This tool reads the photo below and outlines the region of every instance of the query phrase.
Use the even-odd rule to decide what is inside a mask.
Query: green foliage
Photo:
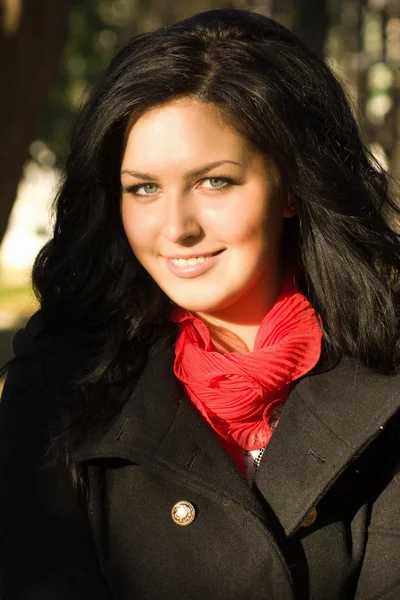
[[[55,154],[59,163],[63,164],[68,148],[69,132],[75,115],[86,95],[121,43],[138,32],[137,24],[140,20],[140,12],[144,0],[71,0],[71,9],[69,19],[69,36],[57,74],[51,89],[38,132],[38,138],[42,139]]]

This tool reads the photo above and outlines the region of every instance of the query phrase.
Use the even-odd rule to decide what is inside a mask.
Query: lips
[[[195,258],[204,257],[208,258],[216,255],[221,253],[225,249],[221,249],[212,253],[211,252],[201,253],[201,252],[183,255],[178,255],[165,257],[169,260],[176,260],[181,259],[188,260],[191,258]]]
[[[170,258],[166,259],[167,266],[171,273],[181,278],[189,278],[196,277],[204,273],[209,270],[220,260],[220,256],[223,251],[224,250],[220,250],[213,254],[209,254],[207,259],[192,265],[186,264],[188,263],[182,265],[174,263]],[[197,258],[203,256],[208,256],[206,255],[201,255],[192,255],[193,258]]]

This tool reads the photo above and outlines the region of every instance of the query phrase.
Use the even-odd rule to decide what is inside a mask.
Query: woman
[[[3,600],[208,599],[398,599],[400,591],[398,540],[400,532],[399,441],[398,313],[396,295],[400,261],[399,239],[389,223],[399,212],[389,193],[386,176],[363,146],[345,94],[327,66],[281,25],[256,13],[222,8],[203,13],[156,32],[139,35],[116,55],[76,122],[64,182],[58,197],[54,236],[36,259],[32,279],[42,307],[13,341],[16,356],[7,376],[1,407],[2,481],[1,587]]]

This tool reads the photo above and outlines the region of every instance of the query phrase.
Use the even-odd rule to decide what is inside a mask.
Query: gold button
[[[302,527],[308,527],[312,525],[315,521],[317,517],[317,510],[315,507],[311,509],[304,520],[301,524]]]
[[[196,515],[196,511],[193,505],[189,501],[183,500],[176,503],[173,507],[171,513],[174,523],[180,526],[186,526],[191,524],[194,520]]]

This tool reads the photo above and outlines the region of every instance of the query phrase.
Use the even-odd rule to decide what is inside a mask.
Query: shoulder
[[[348,412],[348,417],[356,417],[362,411],[365,417],[375,415],[377,418],[379,414],[395,414],[400,408],[400,371],[392,374],[385,374],[361,365],[355,358],[343,356],[334,364],[299,381],[297,388],[301,395],[305,397],[311,402],[319,404],[326,408],[331,407],[335,413],[339,411]]]
[[[12,451],[19,453],[18,448],[35,449],[40,443],[42,448],[47,447],[53,434],[58,428],[66,407],[72,401],[79,400],[81,392],[76,384],[85,368],[86,360],[84,353],[77,350],[78,345],[73,343],[72,335],[66,336],[49,331],[39,310],[29,320],[25,327],[19,330],[14,337],[13,343],[14,357],[6,377],[0,403],[0,462],[8,457]]]
[[[39,309],[29,320],[26,325],[15,334],[13,341],[14,359],[8,374],[5,389],[11,385],[20,385],[24,384],[33,390],[37,390],[43,395],[54,397],[65,397],[70,387],[82,374],[87,358],[79,343],[79,334],[65,334],[52,332],[46,324],[42,313]]]
[[[324,431],[328,431],[355,453],[360,453],[374,441],[390,445],[397,444],[396,452],[400,451],[399,436],[400,402],[400,373],[386,375],[358,364],[355,359],[343,356],[333,368],[302,379],[295,389],[297,398],[301,398],[302,402],[323,427]]]
[[[48,326],[41,310],[39,310],[31,316],[24,328],[20,329],[16,334],[13,341],[13,348],[15,356],[19,356],[34,353],[41,356],[59,355],[68,356],[83,354],[85,350],[85,341],[88,341],[88,336],[78,330],[66,331],[61,327],[56,331]]]

